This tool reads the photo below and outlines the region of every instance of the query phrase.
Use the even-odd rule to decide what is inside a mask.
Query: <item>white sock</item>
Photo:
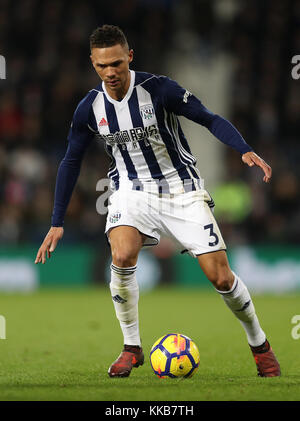
[[[255,347],[263,344],[266,339],[266,336],[264,332],[261,328],[257,317],[255,311],[255,309],[248,290],[246,286],[242,281],[237,275],[233,273],[235,277],[233,285],[230,291],[222,291],[216,290],[221,294],[223,299],[227,305],[239,320],[241,323],[246,333],[248,342],[250,345]]]
[[[138,309],[139,289],[136,277],[136,266],[124,268],[111,264],[111,277],[110,288],[117,318],[118,318],[124,338],[124,344],[129,345],[141,345],[139,330]]]

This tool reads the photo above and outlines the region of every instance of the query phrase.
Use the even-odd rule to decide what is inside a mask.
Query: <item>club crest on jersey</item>
[[[116,223],[121,217],[121,212],[118,211],[116,212],[110,216],[109,221],[112,223]]]
[[[154,115],[154,109],[152,105],[150,104],[139,107],[141,108],[140,109],[140,113],[143,119],[148,120],[152,119]]]

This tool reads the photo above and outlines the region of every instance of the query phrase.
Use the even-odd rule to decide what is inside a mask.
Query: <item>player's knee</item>
[[[215,288],[220,291],[228,291],[230,290],[232,286],[232,281],[228,278],[230,277],[219,277],[215,283],[214,284]]]
[[[135,254],[135,253],[130,252],[130,250],[118,250],[113,253],[113,264],[119,267],[131,267],[136,265],[137,258]]]
[[[231,271],[219,271],[221,272],[217,272],[210,277],[209,279],[217,290],[222,291],[229,291],[232,287],[234,280],[234,276]]]

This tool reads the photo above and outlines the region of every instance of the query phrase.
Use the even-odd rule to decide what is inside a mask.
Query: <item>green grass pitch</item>
[[[281,364],[282,378],[257,378],[255,364],[240,323],[227,308],[218,294],[211,290],[179,289],[173,287],[159,288],[140,296],[140,328],[145,354],[145,364],[132,372],[130,378],[112,379],[107,375],[107,369],[120,353],[122,346],[121,332],[116,319],[108,287],[77,290],[40,290],[32,294],[0,294],[0,312],[6,319],[6,339],[0,340],[0,400],[71,401],[224,401],[296,401],[300,400],[300,340],[293,339],[291,335],[293,315],[300,314],[300,294],[253,296],[256,309],[262,325]],[[170,332],[179,332],[191,337],[199,348],[201,358],[199,370],[191,379],[159,379],[153,374],[149,360],[149,352],[156,339]]]

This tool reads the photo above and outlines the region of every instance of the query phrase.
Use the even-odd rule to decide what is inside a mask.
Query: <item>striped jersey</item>
[[[211,115],[196,98],[169,78],[141,72],[131,71],[130,85],[126,96],[120,101],[112,99],[107,92],[103,83],[95,89],[91,90],[79,105],[74,116],[73,125],[83,124],[89,130],[96,134],[98,139],[103,142],[107,152],[111,158],[111,163],[108,175],[114,182],[116,188],[123,182],[132,181],[133,187],[140,189],[147,189],[147,183],[156,180],[160,181],[159,186],[174,188],[180,186],[189,188],[188,182],[183,180],[194,180],[199,184],[200,174],[195,166],[196,160],[192,153],[182,130],[177,115],[184,115],[189,118],[195,117],[202,112],[206,118],[205,124]],[[72,140],[72,130],[68,141]]]
[[[85,96],[76,108],[68,136],[68,149],[59,169],[56,184],[55,201],[52,222],[52,226],[62,226],[65,212],[78,176],[83,155],[91,140],[96,137],[104,146],[111,159],[108,175],[112,181],[112,186],[115,190],[126,184],[135,190],[153,191],[153,186],[158,186],[158,192],[179,193],[203,188],[203,181],[196,166],[196,159],[192,154],[187,140],[181,128],[178,116],[183,116],[206,127],[220,140],[243,153],[252,150],[239,133],[227,120],[209,111],[198,98],[168,77],[130,70],[130,86],[123,99],[118,101],[110,97],[103,82]]]

